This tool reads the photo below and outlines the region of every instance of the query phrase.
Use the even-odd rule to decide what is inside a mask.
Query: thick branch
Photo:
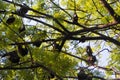
[[[37,64],[33,66],[23,67],[3,67],[5,68],[1,67],[0,70],[17,70],[30,69],[39,68],[39,67],[49,72],[49,73],[53,73],[55,76],[61,80],[62,80],[62,78],[50,69],[45,66],[41,64],[35,63]]]
[[[9,44],[10,45],[24,45],[33,44],[39,42],[43,43],[44,42],[48,42],[59,41],[63,39],[61,38],[57,38],[59,39],[49,39],[37,41],[31,42],[17,42]]]
[[[108,11],[113,18],[114,18],[115,12],[112,7],[108,4],[106,0],[100,0],[103,4],[104,6]]]
[[[118,20],[118,16],[113,9],[107,2],[106,0],[100,0],[104,6],[110,14],[114,19],[115,21],[120,22]]]
[[[120,42],[110,37],[100,34],[99,35],[101,36],[91,37],[81,37],[83,38],[79,37],[69,37],[65,39],[68,40],[80,40],[78,41],[86,40],[84,41],[91,40],[103,40],[107,41],[107,40],[115,44],[116,45],[120,46]],[[59,41],[63,40],[63,37],[57,39],[53,39],[41,40],[37,42],[48,42],[55,41]],[[23,45],[36,43],[36,41],[34,42],[20,42],[16,43],[18,42],[14,43],[9,44],[11,45],[19,45],[19,44]]]
[[[101,35],[101,37],[84,37],[82,38],[72,37],[71,40],[80,40],[78,41],[86,40],[84,41],[89,40],[107,40],[115,44],[116,45],[120,46],[120,42],[110,37],[104,36],[106,35]]]
[[[49,17],[49,18],[53,16],[40,12],[28,7],[28,10],[30,10],[39,14]],[[12,1],[4,0],[1,1],[5,1],[5,2],[13,4],[18,6],[23,7],[23,5],[16,3]]]
[[[109,28],[111,26],[117,25],[119,23],[115,21],[114,22],[106,23],[108,24],[98,25],[98,27],[104,29],[105,28]]]
[[[115,22],[106,23],[108,24],[99,25],[95,27],[92,27],[88,28],[85,26],[78,23],[79,24],[75,24],[77,25],[83,28],[84,29],[82,29],[75,31],[71,32],[71,34],[76,35],[81,33],[86,32],[98,31],[105,30],[110,28],[110,26],[113,26],[118,24],[118,22],[114,21]],[[72,22],[65,20],[64,21],[70,24],[74,24]]]
[[[116,45],[120,46],[120,42],[112,38],[102,34],[97,32],[93,32],[101,36],[102,37],[106,38],[107,40],[115,44]]]
[[[102,80],[108,80],[101,77],[96,76],[92,76],[92,78],[94,78]],[[68,76],[63,77],[65,78],[69,78],[70,80],[70,78],[74,79],[78,79],[78,77]]]
[[[69,33],[69,32],[60,22],[56,19],[53,20],[66,32]]]
[[[30,10],[37,13],[45,16],[50,18],[54,19],[57,24],[61,26],[60,27],[66,32],[69,32],[59,21],[52,16],[41,12],[35,10],[29,7],[28,6],[28,10]],[[56,30],[60,32],[64,32],[59,30],[61,29],[58,30],[57,28],[50,25],[46,23],[36,19],[28,17],[29,16],[25,16],[23,17],[28,18],[36,21],[48,26],[51,27]],[[5,1],[12,4],[22,7],[23,5],[17,3],[11,2],[13,1],[3,0],[4,1]],[[18,16],[19,16],[19,15],[18,14]]]
[[[65,34],[66,33],[61,30],[49,24],[39,20],[26,16],[24,17],[27,18],[41,23],[51,28],[52,28],[57,31],[63,33],[61,34]]]

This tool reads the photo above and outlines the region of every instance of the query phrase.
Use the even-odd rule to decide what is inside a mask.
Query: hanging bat
[[[20,56],[24,56],[28,54],[28,50],[25,46],[24,49],[22,45],[18,45],[18,52],[22,55]]]
[[[18,55],[16,49],[15,51],[9,52],[3,55],[2,57],[4,57],[8,56],[9,58],[8,59],[13,63],[19,63],[20,59],[20,57]]]
[[[6,21],[7,24],[11,24],[15,21],[15,17],[12,15],[10,16],[9,17]]]
[[[78,17],[77,13],[74,13],[73,18],[73,23],[76,24],[78,23]]]
[[[93,54],[91,47],[89,46],[86,47],[86,51],[88,55],[88,56],[92,56],[92,52]]]

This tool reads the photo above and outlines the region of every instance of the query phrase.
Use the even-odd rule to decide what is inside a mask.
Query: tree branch
[[[78,41],[86,40],[84,41],[89,40],[105,40],[106,41],[107,40],[115,44],[116,45],[120,46],[120,42],[110,37],[100,34],[102,36],[98,37],[85,37],[81,38],[73,37],[69,38],[72,40],[80,40]]]
[[[106,0],[100,0],[104,6],[110,14],[114,19],[115,21],[120,22],[120,20],[119,21],[118,16],[120,18],[120,16],[117,14],[115,12],[112,7],[108,4]]]
[[[45,66],[41,64],[37,63],[35,64],[37,65],[25,67],[3,67],[5,68],[1,67],[0,70],[19,70],[30,69],[39,68],[39,67],[45,70],[50,73],[53,73],[58,79],[63,80],[63,79],[49,68],[48,68]]]
[[[69,32],[57,19],[50,15],[37,11],[29,7],[28,6],[28,10],[30,10],[37,13],[45,16],[51,18],[53,18],[58,25],[60,25],[60,26],[64,31]],[[34,20],[41,23],[54,29],[60,32],[64,33],[64,32],[57,28],[51,25],[39,20],[32,18],[28,16],[24,16],[24,17],[29,19]],[[23,5],[17,3],[11,2],[13,1],[3,0],[4,1],[18,6],[22,7]],[[13,14],[16,14],[14,11]],[[20,16],[19,14],[18,16]],[[21,17],[23,17],[22,15]]]
[[[110,37],[106,36],[102,34],[99,35],[101,36],[91,37],[81,37],[83,38],[79,37],[72,37],[72,36],[65,39],[68,40],[80,40],[78,41],[86,40],[84,41],[91,40],[103,40],[107,41],[107,40],[115,44],[116,45],[120,46],[120,42]],[[63,37],[56,39],[51,39],[43,40],[32,42],[19,42],[8,44],[11,45],[19,45],[19,44],[23,45],[28,44],[32,44],[38,42],[42,42],[40,43],[45,42],[58,41],[64,40],[63,39]]]

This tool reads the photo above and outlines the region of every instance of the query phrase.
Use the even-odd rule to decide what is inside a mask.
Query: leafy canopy
[[[1,55],[0,70],[1,70],[0,77],[1,79],[10,80],[16,79],[21,80],[50,80],[54,79],[67,80],[71,78],[81,80],[85,80],[89,79],[92,80],[96,80],[100,79],[102,80],[109,79],[115,72],[115,78],[119,80],[119,68],[120,70],[119,62],[120,64],[119,57],[119,49],[120,43],[119,38],[120,16],[120,2],[117,0],[0,0],[0,45],[0,57]],[[101,66],[100,60],[104,54],[109,54],[109,60],[108,64]],[[107,73],[101,73],[102,71]]]

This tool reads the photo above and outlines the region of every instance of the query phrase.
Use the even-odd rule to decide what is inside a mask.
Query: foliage
[[[88,77],[82,79],[92,78],[90,79],[95,80],[101,79],[102,80],[106,80],[110,78],[115,78],[111,76],[113,76],[117,79],[119,79],[120,62],[119,60],[120,54],[119,56],[120,50],[119,51],[120,42],[119,38],[120,16],[120,2],[117,0],[59,0],[0,0],[0,45],[0,78],[7,80],[49,80],[56,79],[63,80],[76,79],[80,80],[77,75],[79,72],[83,71],[83,74]],[[107,65],[101,66],[100,59],[109,52],[109,61]],[[16,59],[15,55],[13,56],[13,52],[18,54],[15,54],[20,57],[20,61],[11,61]],[[26,55],[21,55],[21,54],[26,52]],[[108,51],[106,52],[104,54],[104,51]]]

